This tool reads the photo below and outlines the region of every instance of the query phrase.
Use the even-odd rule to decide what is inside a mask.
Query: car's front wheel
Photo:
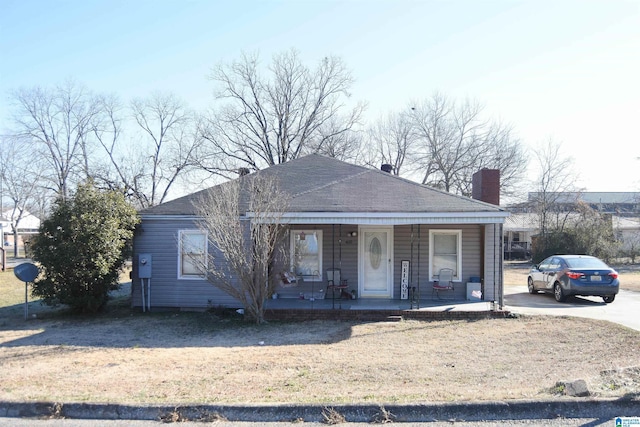
[[[556,301],[560,302],[564,302],[566,298],[566,297],[562,288],[559,282],[556,282],[554,286],[554,294]]]
[[[531,294],[536,294],[538,293],[534,286],[533,280],[530,276],[528,279],[528,292]]]
[[[613,302],[615,299],[615,295],[607,295],[602,297],[604,302],[608,304]]]

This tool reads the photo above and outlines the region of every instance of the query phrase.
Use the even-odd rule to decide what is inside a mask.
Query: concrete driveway
[[[569,316],[590,318],[609,321],[640,331],[640,292],[621,290],[612,304],[605,304],[600,297],[570,297],[563,303],[556,302],[552,294],[529,294],[526,285],[507,285],[504,294],[505,309],[514,313],[547,315],[554,316]]]

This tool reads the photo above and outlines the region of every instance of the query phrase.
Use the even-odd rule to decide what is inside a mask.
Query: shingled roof
[[[238,179],[246,179],[258,174],[271,175],[275,174],[278,178],[281,190],[290,195],[289,209],[290,213],[357,213],[424,214],[433,213],[464,214],[481,213],[503,217],[507,215],[504,210],[497,206],[449,193],[419,184],[382,171],[351,164],[332,158],[316,154],[312,154],[262,170]],[[197,192],[141,211],[143,217],[157,215],[174,215],[187,216],[194,215],[193,203],[199,199],[202,192]],[[215,191],[216,186],[203,191]]]

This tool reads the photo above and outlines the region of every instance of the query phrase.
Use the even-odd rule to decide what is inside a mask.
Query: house
[[[531,259],[533,242],[540,229],[538,214],[532,213],[511,213],[504,223],[504,258],[507,260],[527,260]],[[629,256],[640,253],[640,218],[615,215],[611,215],[611,224],[615,237],[619,244],[620,255],[625,256]],[[574,221],[578,218],[578,214],[570,213],[566,215],[570,220]]]
[[[636,192],[563,192],[559,193],[550,193],[547,197],[552,200],[556,211],[562,212],[563,216],[574,221],[580,216],[575,212],[578,203],[584,203],[601,214],[611,218],[611,224],[616,237],[620,245],[620,250],[623,255],[632,252],[637,253],[640,249],[640,193]],[[504,226],[504,256],[506,260],[523,259],[530,259],[533,239],[539,233],[540,225],[540,218],[538,214],[533,212],[535,204],[541,197],[540,193],[530,192],[528,196],[528,203],[507,207],[511,214],[506,220]]]
[[[507,260],[530,260],[532,253],[532,247],[533,237],[538,234],[539,228],[539,218],[538,214],[532,213],[512,213],[506,220],[504,226],[504,258]]]
[[[588,205],[593,209],[601,213],[616,215],[622,217],[637,216],[640,212],[640,192],[559,192],[557,193],[548,193],[544,197],[552,201],[554,205],[559,206],[560,210],[569,211],[574,210],[577,203],[584,203]],[[528,206],[535,204],[543,197],[542,193],[536,192],[530,192],[528,195]]]
[[[482,298],[488,301],[502,300],[502,227],[508,212],[496,205],[430,188],[383,171],[350,164],[329,157],[313,154],[259,171],[254,174],[277,174],[282,190],[289,194],[290,202],[284,217],[288,228],[287,257],[278,268],[284,273],[278,276],[276,291],[280,298],[319,298],[337,269],[346,292],[362,299],[407,299],[413,287],[421,298],[433,298],[432,286],[442,268],[452,268],[454,286],[449,297],[465,301],[467,283],[473,278],[481,278]],[[198,200],[202,191],[140,211],[141,224],[135,236],[132,281],[132,306],[169,307],[187,309],[201,309],[212,306],[238,307],[238,302],[203,279],[193,266],[182,242],[202,253],[214,250],[198,227],[193,202]],[[496,196],[496,179],[483,181],[495,187],[477,193]],[[150,296],[142,292],[142,282],[150,291]]]
[[[18,238],[18,248],[24,248],[24,243],[29,241],[31,237],[38,233],[40,225],[40,219],[26,210],[24,210],[20,219],[17,230]],[[14,235],[12,226],[16,221],[19,213],[13,209],[8,209],[1,213],[0,214],[0,231],[2,234],[2,245],[7,249],[14,246]]]
[[[620,244],[620,249],[623,255],[632,253],[636,254],[640,254],[640,217],[633,218],[614,216],[612,218],[612,224],[615,235]]]

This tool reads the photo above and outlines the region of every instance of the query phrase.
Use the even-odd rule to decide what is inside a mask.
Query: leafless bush
[[[323,421],[326,424],[332,425],[339,424],[347,422],[346,421],[345,417],[332,407],[324,407],[322,411]]]
[[[384,406],[380,406],[379,412],[376,413],[372,418],[370,422],[372,423],[379,424],[392,423],[395,421],[396,417],[393,413],[387,410]]]
[[[199,227],[207,236],[210,245],[213,249],[208,255],[208,260],[196,257],[191,260],[206,273],[207,280],[213,285],[238,300],[243,306],[247,315],[258,323],[264,323],[265,302],[273,290],[273,285],[269,278],[269,270],[286,231],[281,219],[289,201],[287,195],[281,191],[276,178],[257,173],[218,186],[203,195],[195,205],[200,220]]]
[[[63,404],[57,402],[52,404],[52,405],[49,409],[50,413],[49,418],[52,419],[63,419],[65,418],[63,414],[62,415],[63,409]]]

